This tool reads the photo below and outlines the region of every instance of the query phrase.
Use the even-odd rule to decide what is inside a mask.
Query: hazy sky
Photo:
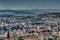
[[[25,9],[23,10],[28,9],[60,9],[60,0],[0,0],[0,9]]]

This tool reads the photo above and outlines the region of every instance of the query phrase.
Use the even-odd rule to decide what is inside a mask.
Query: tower
[[[10,35],[8,31],[7,33],[7,39],[11,38],[10,37]]]

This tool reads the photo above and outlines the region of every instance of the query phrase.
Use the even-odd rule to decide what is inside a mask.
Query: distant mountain
[[[16,10],[0,10],[0,15],[9,15],[20,16],[27,16],[35,14],[34,13],[21,10],[20,11]]]
[[[60,9],[35,9],[31,10],[27,10],[25,11],[35,13],[39,14],[50,13],[60,13]]]
[[[40,14],[51,13],[60,13],[60,9],[34,9],[32,10],[0,10],[0,16],[5,16],[3,15],[8,16],[32,16]]]

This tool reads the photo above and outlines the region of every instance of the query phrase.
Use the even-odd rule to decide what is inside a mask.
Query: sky
[[[60,0],[0,0],[0,9],[13,9],[20,10],[33,9],[60,9]]]

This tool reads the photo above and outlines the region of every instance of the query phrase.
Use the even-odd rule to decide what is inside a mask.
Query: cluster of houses
[[[47,39],[56,40],[54,39],[59,40],[56,38],[60,38],[60,18],[46,17],[41,18],[37,20],[38,19],[34,20],[29,20],[25,21],[19,17],[0,17],[0,38],[7,37],[7,35],[8,31],[11,39],[12,36],[12,39],[16,40],[15,39],[14,37],[17,36],[22,36],[22,39],[25,40],[47,40],[45,39],[49,40]]]

